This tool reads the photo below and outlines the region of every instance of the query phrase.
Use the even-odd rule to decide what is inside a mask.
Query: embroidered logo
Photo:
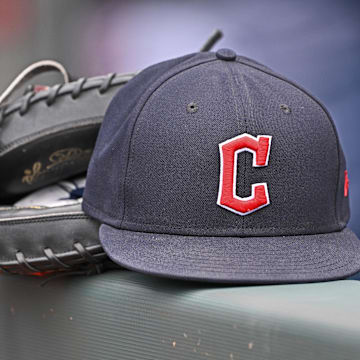
[[[226,209],[240,215],[246,215],[258,210],[270,204],[267,183],[256,183],[251,185],[252,191],[250,197],[240,197],[236,195],[237,161],[239,153],[246,151],[250,152],[253,156],[252,167],[264,167],[268,165],[272,137],[267,135],[259,135],[256,138],[246,133],[244,133],[219,144],[220,160],[220,177],[217,204]]]

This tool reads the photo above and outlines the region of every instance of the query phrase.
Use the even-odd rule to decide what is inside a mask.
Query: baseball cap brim
[[[213,237],[187,236],[137,232],[119,229],[106,225],[101,225],[100,232],[100,240],[106,252],[113,261],[128,269],[160,276],[183,279],[205,281],[212,281],[228,283],[256,283],[260,284],[279,283],[308,282],[333,280],[346,278],[360,270],[360,242],[354,233],[348,228],[338,232],[311,235],[268,237]]]

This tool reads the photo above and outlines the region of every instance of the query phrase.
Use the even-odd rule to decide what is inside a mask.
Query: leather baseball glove
[[[0,271],[15,274],[34,274],[64,271],[68,270],[90,272],[101,272],[106,267],[115,266],[108,259],[99,242],[98,235],[99,222],[88,217],[81,209],[82,195],[85,184],[85,177],[81,177],[65,181],[36,191],[18,201],[11,206],[0,206]]]
[[[98,223],[84,214],[81,208],[82,194],[85,183],[85,174],[102,120],[107,107],[113,96],[134,74],[113,74],[90,78],[83,78],[73,81],[68,73],[62,65],[52,60],[44,60],[31,65],[20,74],[0,96],[0,272],[19,274],[34,274],[64,271],[97,272],[113,265],[103,251],[98,238]],[[10,99],[18,87],[33,76],[54,69],[63,75],[63,83],[52,86],[28,86],[24,95],[14,101]],[[60,181],[73,177],[78,174],[83,176],[74,180]]]
[[[73,82],[64,67],[60,64],[51,60],[45,60],[33,64],[23,71],[4,92],[0,97],[0,204],[11,204],[22,196],[35,190],[86,171],[96,139],[98,131],[107,107],[113,96],[134,74],[113,74],[90,78],[81,78]],[[6,102],[14,92],[24,81],[33,76],[48,70],[55,70],[63,74],[64,82],[51,87],[45,86],[29,86],[24,96],[12,102]]]

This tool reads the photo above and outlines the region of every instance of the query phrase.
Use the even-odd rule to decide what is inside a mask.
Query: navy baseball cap
[[[118,92],[108,108],[89,167],[83,205],[84,211],[101,222],[100,239],[105,250],[112,260],[126,268],[146,273],[173,278],[238,283],[281,283],[321,281],[344,278],[360,270],[360,241],[346,225],[349,219],[349,197],[346,164],[333,121],[324,106],[304,89],[255,61],[235,54],[232,50],[222,49],[215,53],[196,53],[154,65],[141,72]]]

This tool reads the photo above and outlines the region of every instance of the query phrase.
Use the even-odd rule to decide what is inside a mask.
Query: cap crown
[[[344,196],[344,183],[345,161],[332,120],[324,107],[303,89],[267,68],[251,60],[238,56],[233,62],[220,59],[213,53],[198,53],[155,65],[143,71],[120,90],[111,103],[105,117],[89,168],[84,200],[84,210],[104,223],[120,228],[137,231],[188,235],[241,236],[314,234],[339,230],[345,226],[349,217],[348,197]],[[221,144],[242,135],[257,139],[260,135],[271,139],[267,160],[256,166],[254,159],[256,151],[240,144],[233,161],[233,174],[222,174]],[[268,192],[258,196],[263,205],[252,211],[231,211],[231,200],[229,209],[219,203],[222,175],[227,177],[226,184],[233,178],[233,194],[240,202],[256,193],[256,184]]]

